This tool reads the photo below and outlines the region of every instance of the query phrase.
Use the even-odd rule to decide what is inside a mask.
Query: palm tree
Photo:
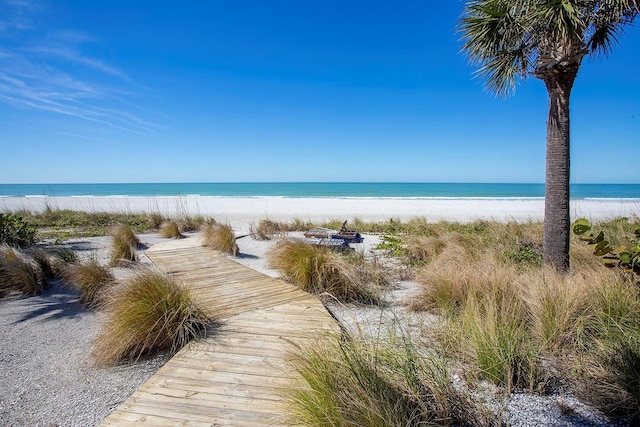
[[[630,24],[638,13],[638,0],[471,0],[466,3],[461,21],[461,30],[465,44],[463,48],[474,63],[479,66],[477,74],[486,79],[486,88],[499,95],[507,95],[515,89],[516,84],[530,76],[541,79],[547,87],[549,103],[546,144],[545,208],[543,253],[545,264],[562,271],[569,270],[569,197],[570,134],[569,103],[571,90],[583,59],[587,55],[608,54],[616,43],[625,25]]]

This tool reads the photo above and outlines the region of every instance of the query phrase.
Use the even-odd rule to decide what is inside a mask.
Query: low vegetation
[[[62,278],[64,282],[80,292],[80,301],[89,307],[94,308],[103,306],[109,291],[115,286],[115,279],[108,268],[102,266],[95,261],[90,261],[86,263],[75,263],[67,264],[62,272]]]
[[[385,427],[461,425],[488,426],[501,424],[473,401],[470,394],[454,389],[445,359],[434,353],[422,352],[406,338],[391,337],[388,341],[371,341],[346,335],[340,338],[332,337],[326,338],[303,350],[302,355],[292,361],[299,376],[298,383],[285,392],[291,405],[292,420],[294,424],[313,426],[376,426]]]
[[[36,295],[40,294],[46,289],[47,285],[46,279],[39,266],[36,262],[19,249],[10,247],[3,244],[0,248],[0,298],[13,293],[18,293],[26,295]]]
[[[51,238],[62,240],[72,237],[87,237],[108,235],[111,229],[118,224],[125,224],[138,233],[146,232],[157,228],[164,219],[158,214],[134,213],[92,212],[48,208],[41,212],[20,211],[14,213],[37,229],[36,238]]]
[[[231,226],[219,224],[210,224],[203,227],[201,232],[205,246],[223,252],[236,256],[240,252],[236,241],[236,237]]]
[[[327,295],[345,302],[360,302],[370,304],[377,304],[381,302],[380,292],[387,279],[380,270],[371,265],[367,265],[363,257],[341,255],[326,248],[313,246],[302,241],[282,240],[276,246],[269,255],[268,260],[271,267],[279,271],[284,279],[306,291],[318,295]]]
[[[425,256],[420,258],[417,276],[423,284],[422,295],[413,302],[414,310],[425,310],[440,314],[443,321],[438,343],[452,358],[465,362],[467,380],[487,379],[509,392],[515,389],[524,389],[535,392],[545,392],[546,383],[559,381],[573,386],[574,393],[610,414],[622,415],[635,421],[640,412],[640,350],[636,337],[640,335],[640,289],[624,271],[607,270],[575,240],[572,252],[573,273],[562,275],[543,269],[539,262],[538,252],[541,242],[537,231],[529,224],[490,224],[484,230],[470,235],[458,228],[431,229],[430,250],[424,249]],[[624,231],[635,228],[632,220],[624,224],[603,224],[614,240],[624,240]],[[411,237],[403,236],[399,244],[408,249]],[[403,256],[409,262],[411,256],[408,250]]]
[[[284,223],[280,222],[273,221],[268,219],[264,219],[259,222],[257,226],[253,225],[250,228],[250,233],[252,237],[256,240],[270,240],[275,237],[278,238],[285,237],[288,231],[293,231],[290,226]]]
[[[140,243],[130,227],[124,224],[119,224],[112,228],[111,233],[112,241],[111,264],[116,265],[128,262],[134,262],[138,260],[137,251]]]
[[[0,244],[4,244],[17,247],[24,247],[34,244],[36,232],[36,227],[19,215],[11,213],[0,213]]]
[[[184,237],[180,232],[179,227],[177,222],[173,221],[168,221],[163,223],[160,227],[159,232],[162,237],[167,238],[179,239]]]
[[[108,299],[105,310],[107,318],[102,331],[96,340],[93,353],[99,365],[108,365],[137,360],[141,357],[163,351],[176,352],[190,340],[204,335],[212,322],[211,318],[192,298],[186,289],[169,277],[155,270],[141,270]]]
[[[75,252],[68,248],[53,246],[39,246],[35,245],[26,249],[25,252],[39,267],[43,274],[45,279],[49,281],[60,277],[64,268],[69,263],[77,262],[77,256]]]
[[[506,393],[521,390],[545,394],[549,384],[562,384],[585,401],[598,407],[607,415],[620,416],[632,423],[640,422],[640,291],[632,271],[634,232],[638,227],[637,220],[623,219],[600,224],[611,247],[632,249],[615,251],[630,254],[630,258],[616,257],[615,269],[606,269],[592,252],[598,241],[588,247],[575,238],[571,253],[573,272],[565,275],[543,269],[541,262],[542,224],[533,223],[509,223],[477,222],[466,224],[392,221],[365,225],[383,234],[379,250],[399,265],[409,269],[422,284],[422,293],[413,300],[412,309],[437,314],[441,321],[431,328],[431,343],[414,347],[409,359],[422,366],[425,355],[434,352],[447,356],[440,364],[446,370],[455,368],[466,386],[461,388],[441,388],[443,399],[403,389],[403,396],[418,396],[419,404],[448,401],[449,415],[434,416],[436,425],[500,425],[500,418],[495,411],[487,417],[487,404],[472,404],[473,388],[487,380]],[[405,366],[387,363],[395,357],[378,350],[390,342],[396,351],[401,347],[392,339],[371,343],[361,340],[346,339],[325,347],[306,351],[296,365],[303,383],[290,394],[295,421],[307,425],[413,425],[414,420],[428,425],[432,422],[415,416],[434,413],[422,406],[414,412],[404,412],[404,400],[396,396],[397,406],[386,410],[385,397],[363,393],[384,390],[383,396],[393,395],[404,380],[392,380],[393,392],[381,385],[380,375],[397,375],[405,379]],[[322,258],[288,252],[280,260],[289,270],[284,276],[293,283],[305,283],[315,290]],[[353,355],[355,342],[362,351],[363,357]],[[424,375],[434,380],[433,370],[426,369]],[[386,415],[395,414],[398,409],[401,421]],[[459,412],[460,407],[471,408],[466,412]],[[467,386],[470,394],[460,395]],[[285,268],[272,261],[282,272]]]

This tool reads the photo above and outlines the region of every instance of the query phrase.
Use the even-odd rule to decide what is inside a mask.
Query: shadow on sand
[[[59,281],[54,281],[49,288],[41,296],[20,297],[20,302],[24,304],[25,310],[19,319],[14,322],[14,324],[29,321],[49,321],[64,318],[73,318],[80,317],[88,312],[79,301],[79,293],[63,285]]]

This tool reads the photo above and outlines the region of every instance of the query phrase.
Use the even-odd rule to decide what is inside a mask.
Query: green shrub
[[[107,293],[115,284],[115,279],[108,269],[94,261],[86,264],[75,263],[66,265],[62,273],[62,279],[68,284],[80,292],[80,301],[84,304],[93,308],[103,306]]]
[[[580,238],[594,248],[594,255],[601,257],[605,266],[611,268],[616,267],[626,273],[634,274],[640,279],[640,225],[636,224],[636,228],[633,230],[634,238],[628,238],[629,246],[625,245],[621,245],[615,249],[612,247],[613,239],[606,236],[604,231],[585,234],[593,228],[587,219],[582,218],[575,221],[573,225],[573,230],[576,235],[585,237]]]
[[[189,341],[205,334],[208,327],[211,323],[211,319],[206,313],[192,298],[188,290],[177,283],[170,277],[154,270],[141,270],[109,299],[105,308],[107,319],[102,331],[96,340],[93,353],[99,365],[105,365],[137,360],[143,356],[166,350],[175,353]]]
[[[35,240],[36,231],[36,227],[24,220],[21,216],[10,213],[0,213],[0,244],[5,244],[11,246],[24,247],[33,244]]]

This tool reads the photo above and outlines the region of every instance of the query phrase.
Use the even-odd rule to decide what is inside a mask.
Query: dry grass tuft
[[[180,232],[177,222],[173,221],[168,221],[163,223],[160,227],[160,236],[166,238],[180,239],[184,237]]]
[[[150,228],[154,229],[158,229],[165,221],[165,219],[163,215],[159,212],[152,212],[147,215],[147,217],[148,223]]]
[[[230,254],[234,256],[238,256],[239,250],[236,241],[236,237],[230,225],[210,224],[204,227],[203,227],[201,232],[204,240],[204,245],[213,249]]]
[[[387,282],[385,277],[374,277],[369,269],[374,267],[362,264],[358,265],[361,261],[346,257],[322,247],[315,247],[301,241],[282,240],[268,255],[268,261],[271,267],[278,270],[286,281],[295,284],[305,291],[320,295],[326,293],[343,302],[360,302],[370,304],[379,304],[381,300],[379,287]]]
[[[15,292],[27,295],[37,295],[42,293],[47,285],[45,278],[37,263],[28,257],[20,250],[4,245],[0,247],[0,298]]]
[[[268,219],[264,219],[259,222],[258,227],[251,226],[250,231],[251,236],[256,240],[264,241],[265,240],[270,240],[275,237],[284,237],[289,230],[291,230],[289,226],[280,222],[276,222]]]
[[[208,225],[214,224],[216,223],[215,219],[206,219],[202,216],[195,216],[181,215],[177,221],[179,228],[180,232],[195,232],[199,230]]]
[[[212,321],[202,308],[195,303],[188,291],[169,277],[155,270],[141,270],[120,289],[110,297],[106,307],[107,320],[101,333],[96,340],[93,353],[98,364],[107,365],[136,360],[143,356],[166,350],[175,353],[189,341],[205,334]]]
[[[81,293],[80,301],[87,306],[94,308],[103,306],[106,300],[106,297],[109,291],[115,284],[115,279],[108,269],[94,261],[86,264],[75,263],[66,265],[62,273],[63,280]]]
[[[112,265],[117,265],[121,263],[134,262],[138,260],[137,251],[140,243],[130,227],[123,224],[115,226],[111,231],[112,243],[111,261]]]
[[[38,265],[46,280],[52,280],[59,277],[66,264],[77,261],[77,257],[74,251],[68,248],[56,247],[42,247],[34,246],[26,250],[26,254]]]
[[[574,348],[584,333],[586,325],[592,313],[592,306],[593,302],[591,299],[593,286],[592,281],[594,277],[587,277],[580,275],[563,276],[553,271],[545,271],[544,275],[538,271],[525,274],[519,278],[529,317],[531,321],[531,333],[534,340],[539,343],[541,348],[552,353],[558,353],[568,348]]]
[[[408,239],[407,247],[408,255],[410,259],[410,262],[429,263],[436,259],[445,249],[447,245],[446,242],[441,239],[436,237],[419,235],[420,236],[414,236]]]

